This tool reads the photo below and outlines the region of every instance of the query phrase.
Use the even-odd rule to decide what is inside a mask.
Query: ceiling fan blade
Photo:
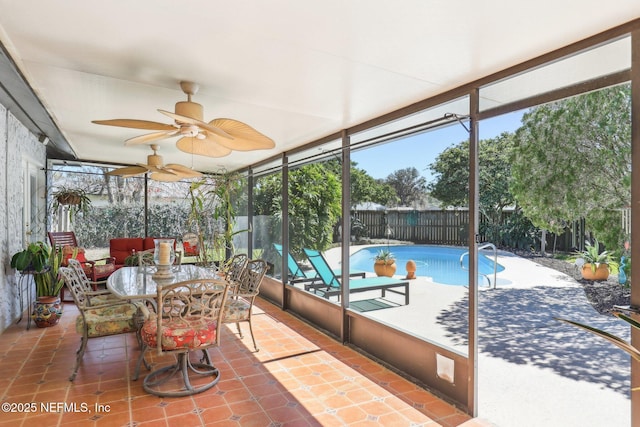
[[[111,120],[93,120],[92,123],[104,125],[123,127],[140,129],[153,130],[172,130],[176,129],[175,125],[143,120],[127,119],[113,119]]]
[[[161,165],[156,166],[156,165],[138,163],[138,166],[141,167],[145,168],[147,172],[156,173],[161,173],[166,174],[177,175],[173,171],[165,169],[165,167]]]
[[[275,147],[275,142],[270,138],[261,133],[250,126],[242,122],[236,120],[224,118],[218,118],[209,122],[209,124],[224,131],[233,137],[233,140],[215,139],[218,143],[233,150],[242,151],[248,151],[262,149],[270,149]]]
[[[200,120],[190,117],[173,113],[168,111],[162,110],[157,110],[160,112],[172,118],[180,123],[184,123],[196,125],[201,128],[213,133],[223,138],[232,139],[234,137],[223,130],[217,127]]]
[[[112,170],[106,173],[107,175],[118,176],[131,176],[143,174],[147,172],[147,168],[140,166],[128,166],[126,167],[120,168]]]
[[[183,179],[183,177],[170,173],[160,172],[150,173],[150,178],[157,181],[168,182],[174,182]]]
[[[185,177],[201,177],[203,174],[186,166],[178,164],[168,164],[164,166],[164,170],[168,170],[178,175],[181,175]]]
[[[146,143],[167,138],[172,137],[179,133],[179,129],[173,128],[172,130],[168,131],[152,132],[154,133],[146,134],[142,135],[128,139],[125,142],[126,145],[133,145]]]
[[[187,153],[217,158],[226,156],[230,154],[232,150],[223,146],[209,136],[205,139],[201,139],[190,137],[184,137],[178,140],[176,144],[177,148],[182,151]],[[221,137],[216,139],[222,139]]]

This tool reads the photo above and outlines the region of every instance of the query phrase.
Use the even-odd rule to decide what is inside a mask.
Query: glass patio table
[[[145,266],[124,267],[120,268],[110,275],[107,281],[107,288],[118,297],[125,299],[145,299],[152,300],[156,298],[157,294],[157,287],[158,283],[165,285],[191,280],[204,279],[216,279],[223,280],[214,270],[192,265],[180,265],[172,269],[173,275],[172,279],[164,279],[159,282],[153,279],[153,275],[156,271],[155,267]]]

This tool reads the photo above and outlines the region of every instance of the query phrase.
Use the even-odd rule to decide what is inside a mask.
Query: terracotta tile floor
[[[235,333],[235,325],[225,328],[221,348],[209,351],[222,376],[220,382],[210,390],[193,396],[177,398],[161,398],[147,394],[142,388],[142,380],[130,380],[139,351],[134,334],[91,339],[75,382],[68,382],[80,338],[73,328],[77,310],[72,303],[66,303],[64,315],[58,325],[50,328],[26,330],[26,320],[7,329],[0,337],[0,390],[2,403],[15,403],[20,412],[0,412],[0,426],[152,426],[344,426],[489,426],[487,422],[473,419],[431,394],[325,335],[267,302],[259,300],[254,315],[254,328],[261,351],[254,353],[248,332],[241,341]],[[34,404],[25,408],[17,404]],[[243,323],[243,331],[249,328]]]

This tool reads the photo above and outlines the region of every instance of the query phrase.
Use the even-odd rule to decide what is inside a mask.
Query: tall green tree
[[[350,173],[351,177],[351,195],[350,200],[352,208],[362,203],[371,202],[383,205],[388,205],[397,203],[397,196],[395,190],[385,182],[374,178],[365,170],[357,167],[357,162],[351,161]],[[337,177],[341,177],[342,171],[341,163],[337,160],[331,160],[324,164],[327,169],[333,172]]]
[[[514,134],[506,132],[495,138],[480,140],[479,145],[479,209],[482,221],[480,227],[480,231],[486,239],[498,245],[513,247],[528,248],[533,244],[534,228],[528,219],[523,217],[521,210],[516,205],[514,213],[505,219],[503,215],[505,208],[515,205],[515,201],[509,189],[511,170],[510,156],[514,145]],[[446,206],[468,206],[469,189],[468,185],[469,175],[469,141],[464,141],[443,151],[430,166],[437,179],[428,185],[432,196],[439,200]]]
[[[446,149],[436,157],[435,161],[428,166],[434,176],[434,180],[428,184],[427,188],[431,196],[436,198],[445,206],[465,207],[468,206],[469,186],[468,187],[469,173],[469,141],[464,141],[456,145]]]
[[[386,178],[384,182],[394,189],[398,198],[398,205],[403,206],[410,206],[415,202],[422,200],[426,195],[426,191],[427,187],[425,178],[421,176],[418,170],[414,167],[408,167],[403,169],[397,170],[392,173]]]
[[[301,256],[303,247],[310,247],[322,250],[328,248],[333,238],[333,228],[339,219],[341,212],[341,186],[339,178],[328,168],[321,164],[309,164],[296,169],[289,172],[289,222],[290,248],[293,253]],[[281,225],[282,187],[281,174],[275,174],[267,178],[261,180],[254,193],[254,206],[256,214],[273,216],[279,219],[277,226]]]
[[[631,107],[630,86],[626,84],[596,91],[534,108],[523,116],[523,125],[516,133],[516,142],[512,157],[512,179],[510,188],[527,217],[538,227],[558,232],[565,223],[583,218],[596,236],[608,246],[616,245],[620,233],[619,216],[611,213],[630,204],[631,145]]]
[[[511,174],[510,155],[513,148],[513,133],[503,133],[496,138],[482,140],[479,144],[479,206],[481,214],[494,223],[500,223],[504,208],[513,205],[514,199],[509,190],[509,179]],[[429,167],[435,175],[435,180],[429,184],[428,188],[432,196],[439,200],[446,206],[468,206],[469,188],[469,141],[464,141],[443,151]]]

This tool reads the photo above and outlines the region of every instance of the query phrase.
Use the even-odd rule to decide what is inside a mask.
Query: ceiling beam
[[[27,129],[43,142],[48,138],[48,142],[46,147],[47,157],[71,160],[76,159],[76,154],[31,87],[2,43],[0,43],[0,103],[6,107]]]

